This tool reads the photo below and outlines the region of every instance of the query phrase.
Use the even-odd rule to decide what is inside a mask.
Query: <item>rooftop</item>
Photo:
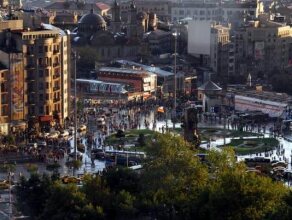
[[[109,10],[110,8],[110,6],[106,4],[101,2],[93,3],[78,3],[74,1],[69,1],[65,2],[55,2],[45,7],[45,9],[52,10],[76,10],[76,11],[81,10],[90,11],[92,8],[94,11],[98,10],[100,11],[105,10]]]
[[[124,73],[131,74],[144,75],[148,74],[146,75],[153,75],[153,73],[148,72],[144,70],[138,69],[123,68],[109,67],[102,67],[98,69],[100,70],[98,71],[105,72],[109,72]]]
[[[230,91],[236,95],[244,96],[245,97],[257,99],[274,102],[287,103],[292,103],[292,97],[285,93],[279,93],[267,91],[248,90],[243,90],[239,91],[235,90],[232,90]]]
[[[220,91],[223,89],[216,84],[210,80],[208,81],[199,87],[198,90],[209,91]]]
[[[171,72],[165,71],[159,68],[160,67],[148,66],[140,63],[132,62],[134,61],[120,60],[116,60],[116,62],[122,64],[122,65],[137,66],[142,68],[142,69],[155,74],[160,77],[166,77],[171,76],[174,74]]]

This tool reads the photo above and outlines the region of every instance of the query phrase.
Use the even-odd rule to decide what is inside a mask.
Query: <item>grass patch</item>
[[[273,150],[279,143],[279,141],[277,139],[273,138],[255,138],[251,139],[232,139],[230,143],[231,144],[221,146],[221,147],[225,147],[229,146],[233,148],[236,153],[237,154],[242,155],[258,153],[262,152],[267,151]]]
[[[105,139],[105,143],[109,145],[115,145],[132,144],[136,144],[138,138],[140,134],[143,134],[145,136],[146,142],[157,132],[151,130],[145,129],[140,130],[136,129],[134,129],[125,132],[125,137],[121,138],[117,138],[115,133],[109,136]],[[141,150],[145,147],[131,147],[128,149],[133,150],[137,149],[135,150],[141,149]]]

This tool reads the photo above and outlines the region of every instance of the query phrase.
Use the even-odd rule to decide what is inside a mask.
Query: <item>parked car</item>
[[[27,146],[29,148],[35,148],[35,150],[38,146],[38,144],[36,143],[28,143]]]
[[[69,135],[69,131],[67,130],[63,130],[62,132],[61,130],[60,137],[63,138],[70,136]]]
[[[79,132],[86,131],[87,128],[86,125],[81,125],[78,129]]]
[[[59,132],[55,131],[54,131],[50,133],[48,137],[50,139],[57,139],[59,136]]]

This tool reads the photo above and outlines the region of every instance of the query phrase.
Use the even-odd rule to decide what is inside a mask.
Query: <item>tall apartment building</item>
[[[274,69],[283,69],[290,65],[292,57],[291,51],[292,35],[292,28],[284,23],[280,23],[268,20],[263,16],[257,21],[252,21],[246,26],[236,30],[234,40],[235,49],[236,71],[237,73],[246,74],[249,72],[254,72],[256,73],[261,71],[266,73],[270,72]]]
[[[228,71],[229,48],[229,46],[230,41],[229,36],[230,28],[228,27],[223,26],[219,24],[215,24],[211,26],[210,45],[210,66],[213,70],[216,73],[220,76],[226,75]]]
[[[182,2],[178,3],[173,3],[171,7],[171,21],[177,21],[182,20],[185,18],[190,18],[194,20],[200,20],[229,22],[239,22],[239,20],[244,19],[244,15],[254,19],[258,17],[258,15],[264,12],[263,3],[258,0],[248,0],[250,1],[234,2],[227,2],[221,3],[202,1],[201,2],[195,1]]]
[[[48,125],[54,122],[62,124],[65,118],[68,117],[69,97],[69,64],[70,42],[66,33],[61,30],[50,25],[42,25],[41,28],[33,30],[28,29],[14,30],[7,30],[2,33],[2,44],[0,48],[3,52],[0,58],[1,61],[8,56],[8,62],[3,65],[10,67],[15,64],[15,60],[11,58],[11,54],[21,54],[20,62],[22,62],[25,84],[23,88],[23,92],[27,99],[24,99],[25,117],[26,120],[35,119],[42,125]],[[8,70],[8,74],[13,74],[13,71]]]
[[[152,13],[156,14],[159,19],[160,20],[165,21],[169,21],[170,17],[171,1],[151,0],[136,0],[135,3],[136,9],[137,7],[137,12],[145,12]],[[124,1],[120,3],[121,17],[123,22],[127,22],[128,13],[130,9],[132,1],[128,0],[129,1]]]
[[[5,41],[5,37],[2,31],[6,29],[14,30],[23,29],[23,24],[22,20],[10,20],[8,21],[0,21],[0,42],[2,43],[0,51],[0,133],[6,134],[20,127],[20,128],[25,129],[25,121],[27,114],[27,110],[25,105],[27,98],[25,92],[26,85],[23,68],[22,54],[12,49],[9,53],[2,50],[7,42]]]

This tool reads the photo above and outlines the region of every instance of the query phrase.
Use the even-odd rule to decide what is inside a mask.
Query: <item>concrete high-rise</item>
[[[15,30],[7,30],[3,31],[1,39],[2,46],[0,49],[3,51],[2,56],[4,58],[7,53],[9,58],[8,66],[14,65],[15,60],[11,59],[11,54],[18,52],[17,53],[22,55],[19,62],[22,62],[24,82],[23,92],[28,99],[24,99],[25,117],[27,121],[33,120],[38,121],[41,126],[49,126],[56,123],[62,124],[68,115],[69,99],[69,65],[70,41],[66,33],[60,29],[57,28],[50,25],[42,25],[41,28],[34,30],[27,29]],[[14,74],[10,70],[8,74]]]

